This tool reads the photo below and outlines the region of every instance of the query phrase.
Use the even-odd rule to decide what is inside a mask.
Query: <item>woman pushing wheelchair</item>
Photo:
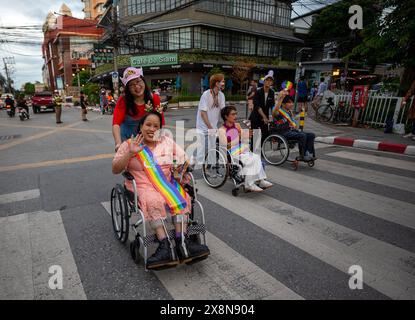
[[[141,118],[139,126],[139,135],[123,142],[120,146],[113,160],[112,170],[115,175],[127,170],[135,178],[139,205],[145,219],[155,232],[158,243],[158,247],[154,254],[146,260],[147,269],[157,269],[167,266],[174,266],[180,263],[204,258],[210,254],[208,247],[187,234],[187,226],[191,209],[191,198],[179,182],[172,176],[173,163],[184,164],[187,160],[186,152],[170,138],[159,134],[162,126],[162,117],[157,111],[151,111]],[[171,212],[175,230],[175,238],[171,239],[166,228],[167,210]],[[128,190],[133,191],[131,181],[126,180],[125,185]],[[187,179],[183,173],[183,182]]]
[[[262,165],[261,158],[260,156],[249,151],[249,143],[250,135],[249,130],[243,132],[239,123],[236,122],[237,116],[237,109],[233,106],[227,106],[221,110],[221,116],[224,122],[223,126],[220,127],[218,131],[219,135],[219,142],[221,146],[225,146],[231,156],[242,163],[242,171],[240,174],[245,177],[245,190],[252,192],[260,192],[265,189],[270,188],[273,184],[266,180],[266,174]],[[243,143],[245,139],[247,143]]]

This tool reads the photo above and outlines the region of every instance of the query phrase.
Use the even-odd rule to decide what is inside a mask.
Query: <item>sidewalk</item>
[[[407,154],[410,155],[415,155],[415,141],[409,138],[405,138],[401,135],[393,133],[389,134],[384,133],[384,128],[378,129],[359,127],[343,126],[339,125],[318,123],[310,117],[306,117],[304,130],[314,132],[316,135],[316,141],[324,143],[341,145],[365,149],[384,151]]]

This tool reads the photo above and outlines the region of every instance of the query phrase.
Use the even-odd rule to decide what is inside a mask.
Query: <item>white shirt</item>
[[[225,106],[225,96],[220,90],[218,94],[218,99],[219,107],[213,107],[214,101],[210,89],[204,92],[201,97],[199,102],[197,116],[196,125],[196,129],[201,130],[204,134],[208,134],[208,128],[201,116],[201,111],[206,111],[210,123],[213,129],[217,129],[217,125],[219,121],[220,117],[220,112]]]

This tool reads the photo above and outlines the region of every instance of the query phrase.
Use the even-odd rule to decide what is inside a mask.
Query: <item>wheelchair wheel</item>
[[[287,141],[283,136],[276,134],[270,134],[264,141],[262,147],[262,154],[264,158],[269,164],[274,165],[280,165],[286,161],[289,155],[289,147]]]
[[[207,152],[205,157],[205,161],[202,167],[202,171],[203,177],[205,181],[210,187],[217,188],[221,187],[226,181],[229,172],[227,161],[223,153],[216,149],[212,149]]]
[[[111,191],[111,213],[113,228],[116,237],[120,242],[124,243],[127,241],[129,232],[129,208],[127,202],[127,197],[124,191],[124,189],[121,185],[117,184]]]
[[[308,164],[309,167],[314,167],[315,163],[313,160],[311,161],[309,161]]]
[[[130,243],[130,253],[133,260],[136,264],[140,263],[140,252],[139,254],[140,243],[138,239],[136,239]]]

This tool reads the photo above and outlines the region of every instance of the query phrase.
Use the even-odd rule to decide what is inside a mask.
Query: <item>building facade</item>
[[[49,12],[46,21],[43,27],[44,39],[42,47],[42,52],[45,63],[43,68],[45,84],[52,90],[64,90],[72,85],[73,78],[82,68],[87,69],[91,69],[91,57],[93,50],[93,45],[98,42],[103,32],[101,29],[96,27],[96,21],[92,20],[77,19],[73,17],[68,7],[63,5],[60,11],[62,13],[56,16]]]
[[[106,1],[104,0],[81,0],[84,4],[84,8],[81,10],[83,11],[85,15],[85,19],[89,19],[96,20],[101,18],[105,10],[104,6]]]
[[[182,87],[191,93],[200,93],[203,79],[215,67],[220,68],[231,78],[233,67],[240,61],[249,61],[255,65],[248,77],[258,79],[267,73],[269,69],[274,69],[277,79],[282,81],[288,78],[294,79],[296,54],[303,41],[293,36],[293,29],[290,25],[291,9],[291,1],[264,0],[259,2],[248,0],[206,0],[202,1],[184,0],[161,0],[157,1],[141,0],[119,0],[117,10],[119,23],[124,31],[119,52],[122,57],[119,72],[129,64],[134,64],[135,61],[148,61],[143,67],[146,78],[150,80],[152,86],[167,82],[173,89],[178,76],[182,78]],[[101,72],[104,68],[97,67],[97,77],[101,82],[110,76]],[[101,19],[100,24],[109,23],[111,12],[107,9],[107,15]],[[106,1],[109,9],[112,1]],[[149,55],[154,57],[151,59],[145,59]],[[107,35],[104,40],[111,38]]]

